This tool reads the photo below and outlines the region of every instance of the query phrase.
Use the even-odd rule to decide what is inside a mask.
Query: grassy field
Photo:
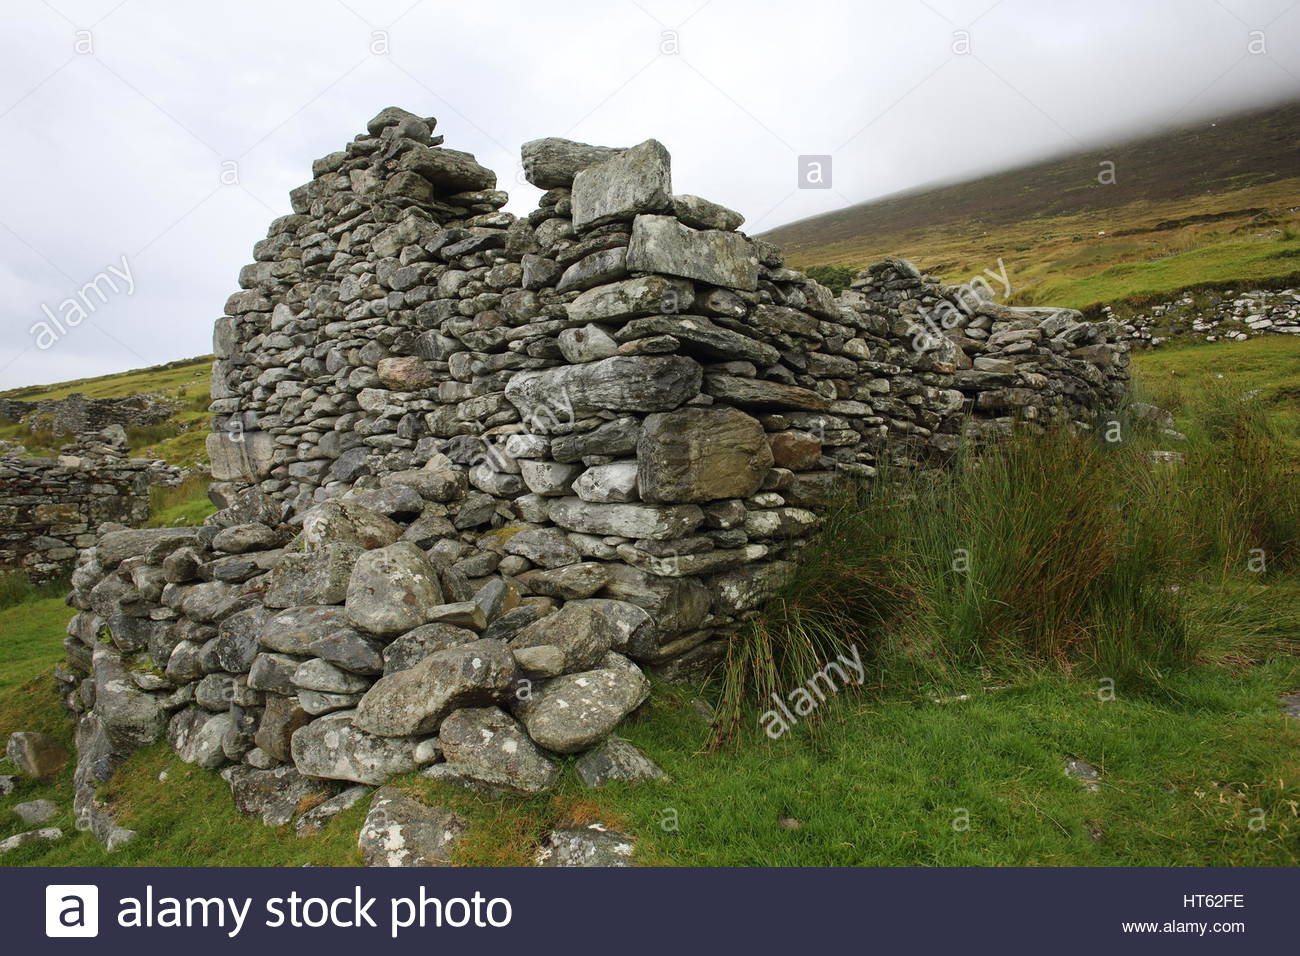
[[[1138,437],[1116,455],[1079,451],[1077,461],[1040,454],[1003,473],[1001,465],[957,473],[946,507],[912,508],[904,525],[889,526],[898,502],[859,503],[840,532],[808,559],[802,585],[766,618],[767,631],[747,633],[731,669],[741,680],[699,692],[662,687],[621,732],[666,769],[670,781],[589,792],[568,771],[558,792],[534,799],[480,798],[413,776],[396,783],[420,798],[458,807],[472,822],[472,834],[456,851],[460,864],[527,865],[548,827],[597,819],[636,834],[638,862],[648,865],[1298,865],[1300,856],[1300,725],[1282,715],[1278,696],[1300,686],[1300,586],[1294,554],[1300,358],[1284,339],[1258,339],[1243,343],[1148,352],[1136,357],[1139,391],[1172,407],[1187,438],[1188,465],[1152,484],[1132,479],[1144,450],[1170,444],[1160,436]],[[9,853],[2,865],[355,865],[364,800],[310,839],[237,816],[218,775],[182,764],[163,744],[135,754],[102,794],[139,836],[111,855],[71,826],[67,772],[55,783],[24,782],[0,803],[1,833],[19,830],[14,803],[46,796],[59,802],[64,840]],[[56,598],[17,594],[20,604],[0,611],[0,733],[40,729],[71,742],[50,675],[69,610]],[[743,648],[775,638],[773,687],[802,683],[831,642],[864,642],[865,685],[830,696],[811,718],[774,740],[762,733],[761,670],[745,664]],[[1042,540],[1046,573],[1033,593],[994,563],[957,588],[927,560],[961,541],[981,551],[972,523],[995,542],[1015,518],[1017,540]],[[1095,507],[1065,514],[1025,476],[1094,502]],[[1243,571],[1243,546],[1264,540],[1274,559],[1266,575]],[[963,510],[958,504],[1007,479],[1017,479],[998,505]],[[1065,772],[1072,757],[1100,769],[1100,789],[1092,793]],[[1262,470],[1236,467],[1261,448],[1279,464]],[[833,624],[830,635],[813,633],[804,657],[794,651],[817,622]],[[1068,609],[1065,627],[1041,625]],[[1065,519],[1085,530],[1062,537]],[[1146,570],[1133,574],[1135,548]],[[1095,588],[1063,587],[1087,578]]]
[[[956,284],[1003,262],[1014,289],[1011,302],[1084,308],[1129,298],[1160,296],[1196,285],[1228,283],[1242,287],[1300,283],[1300,102],[1055,159],[961,183],[922,188],[783,226],[763,236],[783,247],[792,266],[834,265],[860,267],[891,253],[909,258],[924,270]],[[1103,163],[1114,163],[1114,182],[1099,182]]]
[[[211,356],[204,356],[150,368],[45,386],[36,385],[0,392],[0,397],[26,401],[63,398],[78,392],[90,398],[122,398],[144,393],[155,393],[180,402],[180,409],[160,425],[128,429],[128,439],[132,452],[139,457],[160,458],[185,468],[206,461],[205,443],[210,419],[208,414]],[[0,419],[0,438],[21,443],[34,455],[55,455],[59,446],[71,440],[69,436],[55,436],[46,431],[33,432],[29,427]]]

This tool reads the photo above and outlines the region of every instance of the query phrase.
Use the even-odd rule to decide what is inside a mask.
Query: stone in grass
[[[61,838],[63,834],[61,829],[51,827],[20,833],[10,837],[0,842],[0,854],[4,854],[24,846],[39,842],[52,842]]]
[[[560,770],[533,742],[520,724],[497,707],[458,709],[443,721],[438,738],[447,759],[446,765],[436,764],[425,774],[436,777],[438,769],[444,766],[454,773],[491,788],[527,795],[545,791],[554,784]]]
[[[221,772],[230,786],[234,804],[238,812],[246,816],[260,817],[266,826],[281,826],[290,822],[304,805],[318,803],[334,795],[338,786],[331,781],[308,778],[291,766],[281,766],[267,770],[260,770],[237,764]]]
[[[13,811],[27,824],[34,825],[44,823],[54,817],[58,811],[58,805],[51,800],[39,799],[18,804],[13,807]]]
[[[1300,689],[1284,695],[1280,699],[1285,715],[1290,718],[1296,719],[1300,719]]]
[[[586,825],[557,828],[543,838],[534,864],[540,867],[631,867],[635,847],[631,837],[619,831],[609,829],[599,822]]]
[[[0,796],[5,796],[13,793],[16,787],[16,778],[12,775],[4,775],[0,777]]]
[[[315,835],[331,820],[340,813],[352,807],[372,791],[372,787],[359,784],[347,789],[302,814],[294,825],[298,837],[306,837]]]
[[[390,787],[377,790],[357,840],[366,866],[382,867],[449,866],[455,844],[468,832],[469,823],[451,810],[426,805]]]
[[[596,788],[612,782],[637,783],[653,780],[667,779],[666,774],[637,748],[622,738],[611,737],[576,760],[575,771],[586,786]]]
[[[1065,765],[1065,772],[1070,776],[1078,780],[1085,789],[1091,792],[1099,791],[1101,787],[1100,780],[1100,771],[1094,766],[1087,762],[1077,758],[1067,758]]]
[[[66,765],[68,758],[67,750],[55,739],[44,733],[19,731],[11,734],[6,744],[6,755],[24,775],[37,778],[47,778],[55,776]]]
[[[609,653],[599,668],[537,682],[530,696],[517,702],[513,708],[527,728],[528,735],[541,746],[556,753],[574,753],[588,748],[608,735],[622,720],[645,700],[650,690],[649,681],[635,664],[618,654]]]

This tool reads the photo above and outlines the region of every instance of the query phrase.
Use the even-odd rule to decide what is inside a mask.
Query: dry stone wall
[[[1293,289],[1277,290],[1254,290],[1241,293],[1189,290],[1177,298],[1151,306],[1128,317],[1119,323],[1121,337],[1135,347],[1156,347],[1167,342],[1192,338],[1208,342],[1227,341],[1243,341],[1260,335],[1300,335],[1300,291]],[[1112,309],[1108,306],[1102,309],[1107,318],[1112,318]]]
[[[167,420],[178,409],[178,403],[158,395],[143,394],[119,399],[91,399],[78,392],[61,399],[45,399],[32,402],[0,398],[0,418],[28,424],[34,429],[48,429],[56,435],[79,435],[100,432],[111,426],[129,427],[155,425]]]
[[[156,484],[175,483],[180,477],[178,470],[158,460],[125,458],[125,436],[120,427],[110,428],[107,434],[83,435],[81,440],[66,447],[58,458],[25,457],[20,453],[0,454],[0,571],[19,571],[38,583],[68,575],[81,551],[94,546],[101,526],[144,525],[150,513],[150,488]]]
[[[546,193],[529,216],[508,215],[493,173],[432,134],[436,122],[390,107],[345,149],[315,162],[313,181],[292,192],[293,214],[275,220],[216,325],[210,453],[219,510],[203,528],[113,532],[85,552],[75,576],[64,691],[80,717],[82,805],[93,807],[93,784],[138,743],[165,735],[185,760],[227,769],[239,803],[241,788],[373,784],[411,769],[489,789],[531,793],[553,786],[564,753],[604,766],[602,740],[649,695],[649,677],[698,677],[720,658],[726,639],[783,581],[839,481],[872,476],[882,463],[912,467],[952,455],[967,430],[980,440],[1012,427],[1089,421],[1123,394],[1128,359],[1111,326],[1081,322],[1078,313],[1009,309],[931,280],[897,258],[872,266],[840,297],[785,264],[777,248],[742,233],[739,213],[674,189],[668,152],[654,140],[618,150],[547,138],[523,146],[524,171]]]

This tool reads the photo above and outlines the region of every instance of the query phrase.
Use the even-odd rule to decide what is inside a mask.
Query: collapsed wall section
[[[173,484],[181,479],[178,470],[158,460],[125,458],[125,437],[120,427],[111,427],[105,435],[84,435],[78,443],[67,446],[58,458],[39,458],[10,454],[0,455],[0,571],[16,571],[39,583],[66,577],[82,550],[95,547],[100,528],[143,525],[150,515],[150,488],[157,484]]]
[[[347,148],[314,163],[314,181],[292,193],[294,214],[275,220],[216,326],[210,454],[220,510],[203,528],[109,534],[87,553],[75,577],[66,694],[95,753],[117,754],[165,732],[182,757],[209,766],[236,763],[235,778],[278,773],[371,784],[408,769],[522,793],[548,788],[559,771],[552,755],[593,748],[650,692],[645,671],[669,678],[700,675],[722,656],[726,639],[782,583],[840,480],[941,460],[958,449],[964,428],[982,439],[1012,426],[1085,421],[1123,392],[1127,357],[1104,326],[1080,323],[1077,313],[1010,310],[933,281],[896,258],[870,267],[841,297],[784,264],[778,249],[740,233],[741,215],[699,197],[674,193],[668,152],[656,141],[616,150],[549,138],[523,146],[525,172],[546,194],[526,218],[507,214],[492,173],[432,135],[434,120],[388,108]]]

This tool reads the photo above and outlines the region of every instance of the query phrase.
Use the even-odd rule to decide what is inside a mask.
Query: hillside
[[[1015,301],[1083,307],[1137,295],[1161,294],[1195,284],[1282,281],[1300,271],[1300,100],[1044,161],[964,182],[923,187],[796,222],[763,234],[784,248],[791,266],[860,266],[889,253],[901,255],[950,281],[962,281],[1003,259],[1016,290]],[[1114,163],[1113,183],[1098,181],[1104,163]]]
[[[127,429],[131,451],[139,457],[160,458],[184,468],[206,461],[205,442],[209,420],[208,411],[211,356],[203,356],[169,363],[159,366],[54,384],[28,386],[0,392],[0,399],[12,399],[27,402],[64,398],[76,392],[95,399],[120,398],[143,394],[156,394],[181,401],[180,409],[168,420],[156,426]],[[18,441],[33,454],[56,454],[60,445],[70,441],[70,437],[38,432],[0,417],[0,440]]]

